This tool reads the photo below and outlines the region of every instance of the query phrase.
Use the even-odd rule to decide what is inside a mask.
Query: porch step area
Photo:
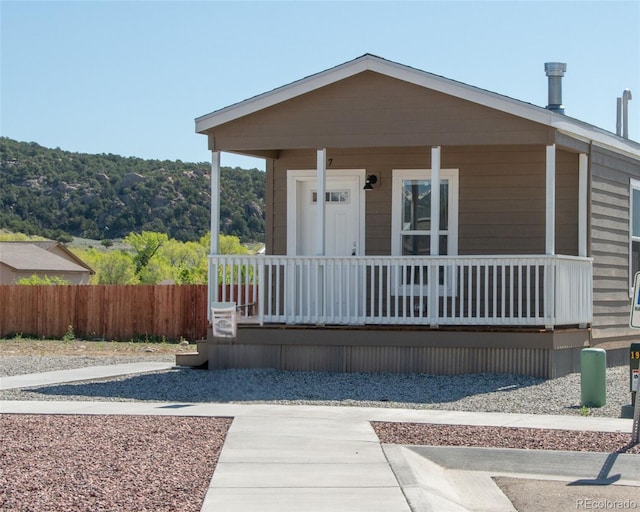
[[[176,366],[197,367],[203,366],[208,360],[207,341],[199,341],[196,345],[196,352],[182,353],[176,354]]]

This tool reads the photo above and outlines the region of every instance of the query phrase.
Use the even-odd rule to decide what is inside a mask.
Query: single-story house
[[[578,369],[581,348],[589,345],[610,348],[610,365],[635,335],[628,323],[632,277],[640,268],[640,144],[568,116],[562,107],[561,84],[565,63],[546,63],[550,105],[541,107],[367,54],[356,59],[195,119],[197,132],[206,136],[212,153],[211,196],[212,205],[209,304],[236,302],[241,325],[233,342],[211,336],[199,348],[200,362],[208,360],[209,368],[266,367],[307,370],[423,372],[445,374],[487,372],[520,373],[552,378]],[[266,159],[266,255],[251,256],[218,255],[220,153],[225,151]]]
[[[54,241],[2,241],[0,245],[0,284],[15,284],[18,280],[36,275],[41,278],[51,278],[56,277],[73,284],[88,284],[90,276],[96,272],[63,245]]]

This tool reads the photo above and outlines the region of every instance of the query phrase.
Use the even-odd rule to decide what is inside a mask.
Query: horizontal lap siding
[[[478,148],[444,146],[442,150],[442,168],[459,169],[459,254],[543,254],[545,238],[545,146],[529,146]],[[327,149],[327,159],[335,169],[366,169],[367,174],[374,174],[379,178],[373,191],[366,194],[366,255],[390,255],[391,225],[392,169],[431,168],[430,147],[414,148]],[[578,156],[558,150],[557,165],[556,215],[557,219],[556,253],[577,255],[577,200]],[[316,154],[314,150],[283,150],[278,160],[274,161],[273,203],[274,207],[273,230],[273,254],[286,254],[286,226],[287,170],[314,169],[316,165]]]
[[[637,335],[637,331],[628,328],[630,304],[629,289],[630,285],[629,264],[629,190],[630,178],[640,178],[640,166],[630,160],[595,147],[592,156],[591,237],[591,247],[594,260],[594,305],[593,338],[596,343]]]
[[[213,148],[224,151],[243,150],[281,150],[286,148],[416,146],[427,144],[440,145],[518,143],[546,143],[549,133],[547,128],[511,115],[412,84],[371,72],[365,72],[219,126],[208,132]]]
[[[456,148],[443,148],[443,167],[456,167],[460,169],[460,235],[459,254],[543,254],[545,250],[545,151],[543,145],[534,147],[486,148],[480,151],[457,152]],[[558,150],[556,160],[556,253],[574,255],[577,251],[577,174],[578,160],[576,156]]]

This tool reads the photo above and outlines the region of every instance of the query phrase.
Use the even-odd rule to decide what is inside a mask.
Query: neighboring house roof
[[[278,88],[197,118],[196,119],[196,132],[203,133],[225,123],[229,122],[366,71],[372,71],[507,113],[551,127],[584,141],[595,142],[620,152],[626,153],[636,158],[640,157],[640,144],[584,122],[529,103],[414,68],[387,60],[371,54],[366,54],[353,60]]]
[[[50,272],[93,272],[88,266],[79,264],[75,262],[53,253],[43,247],[55,247],[58,242],[0,242],[0,262],[17,271]],[[78,259],[74,254],[74,259]]]
[[[55,241],[47,240],[45,241],[39,241],[29,242],[48,251],[53,252],[57,252],[61,253],[68,259],[76,263],[90,272],[91,276],[95,274],[94,270],[80,258],[72,252],[64,245]]]

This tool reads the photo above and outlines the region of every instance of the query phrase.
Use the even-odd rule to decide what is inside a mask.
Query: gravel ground
[[[109,511],[199,512],[231,420],[216,418],[179,417],[109,416],[1,415],[0,420],[0,511],[80,511],[84,512]]]
[[[280,371],[271,369],[204,371],[190,369],[177,369],[151,374],[127,376],[106,381],[83,382],[0,392],[0,400],[80,400],[263,403],[276,403],[383,407],[519,413],[581,415],[580,374],[572,374],[552,381],[517,375],[481,374],[454,376],[439,376],[420,374],[397,374],[305,372]],[[174,361],[173,355],[147,355],[94,357],[78,356],[4,356],[0,361],[0,377],[85,366],[114,364],[144,360]],[[590,409],[588,413],[594,416],[619,417],[622,405],[630,404],[628,367],[615,367],[607,370],[607,404],[603,407]]]
[[[172,510],[190,512],[199,510],[230,420],[198,418],[154,417],[0,415],[0,510],[117,511]],[[0,392],[1,400],[65,400],[260,403],[389,407],[539,414],[580,415],[580,374],[547,381],[525,376],[488,374],[455,376],[437,376],[417,374],[337,374],[322,372],[291,372],[266,369],[209,371],[188,369],[178,369],[109,379]],[[391,423],[374,423],[374,428],[382,443],[480,446],[559,450],[583,450],[640,454],[639,446],[629,446],[629,434],[514,428]],[[81,367],[142,361],[175,361],[173,354],[138,353],[131,355],[15,355],[4,353],[0,359],[0,377]],[[593,416],[619,417],[621,406],[630,403],[628,367],[607,369],[607,405],[587,411]]]
[[[552,450],[557,449],[572,451],[640,454],[640,445],[630,445],[630,434],[619,433],[581,431],[573,432],[568,436],[567,431],[529,428],[495,427],[456,425],[441,425],[413,423],[372,422],[373,427],[381,442],[391,444],[442,446],[484,447]]]

